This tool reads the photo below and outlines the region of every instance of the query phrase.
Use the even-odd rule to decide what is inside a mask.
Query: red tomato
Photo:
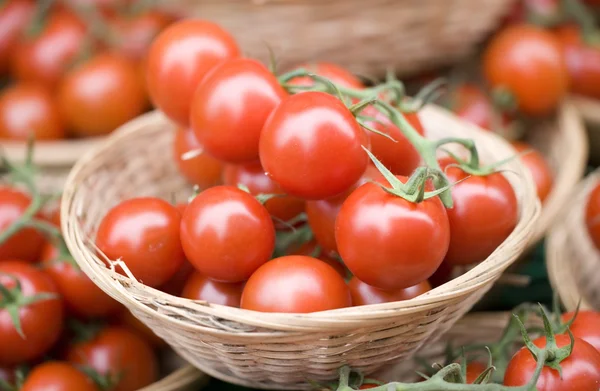
[[[161,338],[155,334],[152,330],[138,319],[127,309],[123,308],[116,320],[113,324],[124,327],[135,333],[137,335],[142,338],[151,346],[155,348],[161,348],[166,346],[166,342]]]
[[[239,48],[231,35],[214,23],[202,20],[183,20],[173,24],[159,34],[150,47],[147,60],[146,75],[150,95],[154,104],[173,120],[185,126],[189,125],[190,106],[194,92],[206,74],[221,61],[239,56]]]
[[[118,327],[107,327],[91,340],[75,343],[70,348],[67,355],[69,362],[77,366],[86,366],[92,368],[101,375],[118,376],[119,381],[112,391],[134,391],[144,387],[158,380],[159,373],[158,360],[150,345],[143,339],[127,329]]]
[[[559,103],[566,94],[568,85],[568,77],[566,63],[559,42],[551,33],[540,28],[529,25],[516,25],[508,27],[496,35],[489,44],[483,56],[483,70],[488,83],[494,88],[500,87],[505,88],[513,94],[521,111],[529,115],[544,115],[550,113]]]
[[[213,69],[200,84],[193,96],[191,106],[190,122],[197,138],[207,152],[217,158],[232,163],[240,163],[258,160],[259,136],[268,116],[287,94],[276,78],[266,67],[256,60],[240,58],[224,62]]]
[[[176,131],[173,145],[175,160],[182,175],[190,182],[204,189],[220,184],[223,167],[223,163],[204,152],[198,154],[188,159],[184,159],[186,153],[192,151],[199,150],[203,150],[202,146],[198,141],[191,128],[181,128]]]
[[[570,82],[570,90],[575,93],[589,96],[596,99],[600,99],[600,47],[590,45],[586,45],[582,38],[581,33],[576,26],[565,26],[558,29],[556,33],[562,45],[563,51],[566,61]]]
[[[70,364],[62,362],[48,361],[37,366],[30,372],[19,391],[41,391],[45,390],[62,391],[69,391],[73,390],[82,391],[99,391],[99,389],[90,378]]]
[[[240,282],[246,280],[260,266],[269,260],[274,249],[275,239],[275,232],[272,220],[267,210],[250,194],[231,186],[217,186],[202,192],[193,199],[184,212],[181,224],[181,240],[187,258],[199,272],[212,279],[225,282]]]
[[[15,365],[38,358],[45,354],[59,338],[63,325],[63,304],[58,291],[51,278],[43,272],[22,261],[2,261],[0,265],[0,282],[14,297],[8,297],[4,294],[0,293],[2,300],[0,307],[0,353],[0,365]],[[56,298],[43,299],[19,308],[19,319],[25,339],[20,336],[6,307],[23,298],[34,296],[40,294],[54,294]],[[21,286],[21,291],[15,290],[17,280]]]
[[[592,346],[582,339],[576,338],[573,350],[570,356],[560,363],[562,370],[562,378],[558,371],[548,367],[544,367],[536,385],[538,391],[597,391],[600,384],[600,353]],[[536,361],[534,357],[524,346],[513,356],[508,365],[504,379],[504,385],[511,386],[519,386],[527,384],[535,371]],[[570,337],[563,334],[555,336],[558,348],[569,345]],[[542,337],[533,341],[535,345],[541,348],[546,345],[546,338]]]
[[[335,196],[349,189],[364,173],[368,163],[368,158],[361,146],[368,145],[368,138],[351,113],[340,100],[333,96],[322,92],[306,92],[288,97],[275,109],[263,129],[260,140],[260,159],[263,167],[269,176],[279,184],[286,193],[307,199],[322,199]]]
[[[203,300],[209,303],[233,307],[239,307],[244,283],[232,283],[218,282],[210,280],[199,272],[195,272],[190,277],[185,285],[181,296],[193,300]]]
[[[316,253],[317,247],[316,241],[312,240],[307,242],[306,242],[296,248],[289,251],[287,255],[301,255],[315,257],[325,262],[335,269],[344,279],[348,276],[348,271],[342,261],[339,260],[325,254],[322,248],[319,249],[318,253]]]
[[[57,106],[52,96],[44,87],[34,84],[16,84],[3,90],[0,96],[0,139],[28,140],[31,135],[37,140],[50,140],[65,138],[65,129]]]
[[[85,24],[75,15],[64,10],[60,10],[52,13],[46,23],[42,32],[36,37],[25,39],[16,46],[11,61],[12,74],[19,80],[41,83],[50,88],[56,86],[83,49],[87,33]]]
[[[44,247],[41,257],[45,271],[48,273],[55,283],[68,309],[76,315],[88,318],[96,318],[103,317],[115,312],[121,308],[120,304],[105,293],[92,282],[79,268],[72,260],[60,259],[58,250],[53,244],[47,243]]]
[[[595,348],[595,349],[600,351],[600,330],[598,326],[600,323],[600,313],[587,310],[589,311],[579,311],[575,321],[571,324],[570,329],[574,336],[587,342]],[[575,312],[569,312],[564,314],[563,314],[561,318],[563,322],[567,322],[573,318]]]
[[[164,292],[176,296],[180,296],[184,286],[190,276],[195,270],[193,266],[186,259],[179,269],[171,279],[165,284],[161,285],[159,289]],[[180,208],[180,212],[183,213],[183,212]]]
[[[413,203],[387,192],[376,183],[366,183],[354,191],[344,202],[336,220],[335,235],[339,253],[350,271],[362,281],[374,287],[386,290],[396,290],[413,286],[427,280],[441,264],[448,249],[450,238],[450,227],[445,209],[438,197],[430,198],[419,203]],[[406,177],[397,177],[404,181]]]
[[[447,167],[453,160],[444,158],[440,163],[441,167],[446,169],[446,173],[451,183],[462,181],[452,187],[453,208],[447,210],[451,233],[450,244],[445,261],[452,265],[465,265],[483,261],[507,238],[514,229],[518,220],[518,204],[516,196],[512,187],[506,178],[500,173],[496,173],[486,176],[470,176],[458,167]]]
[[[392,302],[408,300],[421,295],[431,290],[430,284],[426,281],[410,287],[392,291],[385,291],[371,286],[361,281],[357,278],[353,277],[348,284],[352,298],[352,302],[354,306],[359,306]]]
[[[9,0],[0,6],[0,74],[6,73],[8,67],[11,53],[20,36],[24,31],[34,12],[35,2],[31,0]]]
[[[230,186],[245,185],[252,195],[265,194],[285,194],[280,186],[267,176],[259,162],[255,162],[242,165],[226,165],[223,174],[223,183]],[[282,195],[268,200],[264,205],[271,216],[282,221],[288,221],[295,217],[304,211],[305,202],[301,199],[285,195]]]
[[[527,167],[533,178],[535,183],[538,197],[543,202],[551,192],[554,180],[552,170],[548,163],[540,152],[534,149],[528,144],[521,142],[511,142],[512,145],[518,153],[523,152],[526,150],[531,150],[530,152],[520,157],[523,164]]]
[[[297,68],[301,68],[326,78],[339,85],[350,88],[359,89],[365,88],[361,80],[345,69],[336,64],[324,62],[318,62],[311,64],[304,64],[297,67]],[[310,86],[314,84],[313,78],[307,77],[296,77],[287,82],[290,84],[300,86]]]
[[[505,22],[513,24],[536,20],[550,20],[555,19],[561,16],[560,0],[520,0],[514,4],[514,6]]]
[[[23,228],[0,245],[0,260],[13,259],[17,259],[30,262],[37,262],[41,250],[44,243],[44,238],[39,232],[32,228]],[[0,187],[0,232],[6,229],[10,226],[21,216],[22,216],[31,203],[31,198],[27,195],[15,189],[7,187]]]
[[[185,260],[181,244],[179,228],[181,221],[181,214],[178,209],[165,201],[157,198],[143,197],[124,201],[110,210],[101,222],[97,232],[96,245],[111,260],[121,259],[135,277],[146,285],[156,287],[167,282],[178,271]]]
[[[451,109],[461,118],[476,125],[485,130],[492,130],[493,126],[493,108],[492,103],[488,97],[478,86],[469,84],[463,84],[457,88],[452,96]]]
[[[597,185],[590,193],[588,197],[586,208],[586,223],[588,231],[592,240],[597,248],[600,249],[600,185]]]
[[[123,124],[139,115],[144,111],[146,103],[145,91],[137,75],[135,66],[126,59],[115,54],[101,54],[94,57],[68,74],[59,88],[57,99],[61,112],[74,134],[78,136],[94,136],[107,134]]]
[[[469,384],[473,384],[482,373],[487,369],[487,365],[481,363],[476,361],[473,361],[467,364],[466,373],[466,383]]]
[[[349,290],[342,277],[330,266],[318,259],[305,256],[285,256],[274,259],[260,267],[248,280],[242,294],[241,308],[251,310],[265,312],[298,313],[307,313],[347,307],[352,305]]]

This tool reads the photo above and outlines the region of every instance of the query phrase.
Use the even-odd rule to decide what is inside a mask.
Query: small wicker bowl
[[[520,217],[516,229],[489,258],[461,276],[413,300],[306,314],[261,313],[184,299],[168,295],[115,272],[103,262],[91,240],[101,219],[110,208],[122,200],[138,196],[157,196],[182,200],[190,194],[190,187],[179,174],[168,147],[174,135],[174,127],[161,113],[155,112],[140,117],[113,133],[103,145],[85,156],[76,164],[67,181],[61,207],[62,227],[69,249],[86,274],[103,290],[129,308],[133,314],[160,336],[183,358],[207,374],[229,382],[256,388],[273,389],[305,389],[310,387],[306,380],[324,381],[336,378],[339,366],[348,364],[368,374],[409,356],[421,346],[437,338],[474,305],[502,273],[524,250],[534,230],[540,209],[531,177],[518,159],[507,164],[507,178],[513,186],[519,201]],[[476,141],[483,160],[495,161],[514,155],[514,150],[499,137],[461,121],[447,111],[434,106],[423,108],[421,118],[430,138],[468,136]]]

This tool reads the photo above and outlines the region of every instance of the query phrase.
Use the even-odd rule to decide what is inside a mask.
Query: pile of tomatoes
[[[7,80],[0,93],[0,140],[57,140],[72,137],[87,137],[104,135],[150,108],[143,73],[147,49],[154,36],[174,21],[173,16],[147,6],[139,7],[142,1],[116,0],[105,1],[59,0],[47,2],[28,0],[6,0],[0,7],[0,78]]]

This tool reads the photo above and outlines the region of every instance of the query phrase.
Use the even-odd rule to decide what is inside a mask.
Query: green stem
[[[40,210],[43,205],[43,197],[37,193],[34,193],[32,200],[30,204],[23,214],[15,221],[5,230],[0,233],[0,244],[4,243],[20,230],[27,225]]]

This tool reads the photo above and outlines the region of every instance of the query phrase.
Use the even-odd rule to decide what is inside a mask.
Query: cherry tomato
[[[184,288],[181,296],[193,300],[203,300],[209,303],[233,307],[239,307],[244,283],[232,283],[218,282],[210,280],[199,272],[195,272],[189,278]]]
[[[57,10],[51,14],[42,31],[38,36],[31,38],[26,38],[15,47],[11,62],[11,72],[19,80],[41,83],[46,86],[52,88],[56,86],[84,48],[87,33],[87,29],[83,22],[75,15],[64,10]]]
[[[340,100],[333,96],[322,92],[306,92],[288,97],[275,109],[263,129],[260,140],[260,159],[263,167],[269,176],[279,184],[286,193],[306,199],[322,199],[335,196],[349,189],[364,173],[368,163],[368,158],[361,146],[368,145],[368,138],[351,113]]]
[[[352,303],[348,287],[341,276],[330,266],[318,259],[305,256],[285,256],[274,259],[260,267],[248,280],[242,294],[241,308],[264,312],[301,313],[307,313],[349,307]]]
[[[485,93],[478,86],[470,84],[463,84],[457,88],[452,96],[451,109],[461,118],[476,125],[485,130],[494,130],[494,108],[491,101]],[[508,116],[504,115],[501,117],[502,125],[506,125],[509,121]]]
[[[444,168],[451,183],[458,183],[452,187],[453,208],[447,210],[451,233],[450,244],[445,261],[452,265],[467,265],[485,260],[510,234],[514,229],[518,220],[518,204],[516,196],[512,187],[506,178],[500,173],[496,173],[486,176],[470,176],[458,167],[448,166],[454,161],[450,159],[442,159],[439,164]]]
[[[514,6],[507,18],[506,23],[513,24],[529,21],[535,22],[536,21],[548,21],[555,20],[560,17],[561,10],[559,0],[520,0],[514,4]]]
[[[20,36],[24,31],[34,12],[35,4],[34,0],[11,0],[4,3],[0,8],[0,74],[6,73],[8,67],[11,53]]]
[[[44,238],[39,232],[32,228],[23,228],[0,245],[0,260],[13,259],[17,259],[30,262],[36,262],[44,243]],[[22,216],[31,203],[31,198],[27,195],[15,189],[7,187],[0,187],[0,232],[6,229]]]
[[[118,326],[122,326],[130,330],[140,337],[144,339],[149,345],[155,348],[161,348],[166,346],[166,342],[158,336],[149,328],[132,314],[128,309],[123,307],[123,310],[121,311],[113,324]]]
[[[473,384],[482,373],[487,369],[487,365],[481,363],[476,361],[473,361],[467,364],[466,373],[466,383],[469,384]]]
[[[589,96],[596,99],[600,99],[600,48],[596,46],[586,45],[577,26],[565,26],[558,29],[556,34],[562,45],[563,51],[566,61],[570,82],[570,91],[579,94]]]
[[[184,286],[188,279],[195,270],[193,266],[186,259],[179,269],[171,279],[166,283],[160,286],[160,290],[171,295],[180,296]],[[181,214],[184,212],[180,210]]]
[[[540,28],[529,25],[517,25],[508,27],[496,35],[489,44],[483,56],[483,66],[485,77],[492,88],[505,88],[515,97],[519,108],[524,113],[530,115],[545,115],[552,111],[566,94],[568,85],[568,77],[566,63],[559,42],[551,33]]]
[[[265,194],[280,194],[280,196],[269,199],[264,205],[271,216],[280,221],[288,221],[295,217],[304,211],[305,202],[301,199],[285,195],[280,186],[267,176],[259,162],[255,162],[242,165],[227,165],[224,170],[223,175],[223,183],[230,186],[245,185],[252,195]]]
[[[202,20],[183,20],[173,24],[159,34],[150,47],[146,67],[146,76],[150,95],[154,104],[173,120],[185,126],[189,125],[190,106],[194,92],[206,74],[221,61],[239,56],[240,52],[236,42],[231,35],[216,24]]]
[[[22,261],[2,261],[0,265],[0,283],[6,290],[11,292],[11,297],[4,292],[0,293],[1,302],[0,307],[0,352],[0,365],[14,365],[38,358],[45,354],[59,338],[63,325],[63,304],[58,291],[51,278],[43,272]],[[20,306],[18,312],[21,326],[25,339],[20,336],[6,307],[25,298],[42,294],[56,295],[55,297],[44,298],[24,306]],[[21,287],[20,292],[16,285],[17,280]]]
[[[118,327],[107,327],[90,340],[73,344],[70,348],[67,355],[68,361],[74,365],[86,366],[92,368],[101,375],[118,376],[119,381],[112,391],[134,391],[144,387],[158,380],[159,370],[157,358],[150,345],[143,339],[127,329]]]
[[[203,80],[193,95],[191,106],[190,122],[197,138],[207,152],[217,158],[232,163],[240,163],[258,160],[259,138],[266,119],[276,106],[286,97],[287,93],[280,85],[276,77],[261,63],[253,59],[239,58],[226,61],[214,68]]]
[[[536,386],[539,391],[597,391],[600,383],[600,353],[592,346],[582,339],[576,338],[572,353],[569,357],[560,362],[562,370],[562,376],[558,371],[548,367],[544,367]],[[506,370],[503,385],[514,386],[526,385],[535,371],[536,361],[534,357],[524,346],[511,359]],[[568,335],[562,334],[556,336],[556,343],[559,348],[570,344],[570,339]],[[542,349],[546,343],[546,338],[542,337],[534,340],[534,344]]]
[[[586,207],[585,216],[587,228],[591,238],[596,247],[596,248],[600,249],[600,185],[597,185],[590,193],[588,198]]]
[[[187,258],[199,272],[212,279],[225,282],[240,282],[246,280],[260,266],[269,260],[274,249],[275,239],[275,232],[272,220],[267,210],[250,194],[231,186],[218,186],[206,190],[195,197],[185,210],[181,224],[181,240]]]
[[[141,114],[145,108],[146,101],[144,89],[137,75],[135,66],[126,59],[115,54],[101,54],[94,57],[68,74],[59,88],[57,99],[61,112],[74,134],[78,136],[94,136],[108,134],[121,125]]]
[[[317,243],[313,240],[306,242],[296,248],[289,251],[287,255],[301,255],[315,257],[325,262],[335,269],[339,273],[342,278],[346,278],[348,275],[348,271],[342,261],[338,260],[331,256],[325,254],[322,248],[317,248]]]
[[[521,156],[520,158],[522,162],[528,169],[532,175],[535,183],[538,197],[543,202],[551,192],[554,180],[552,170],[548,163],[540,152],[534,149],[528,144],[521,142],[513,142],[511,143],[515,150],[520,153],[529,150],[531,151],[526,154]]]
[[[581,311],[580,309],[574,322],[571,324],[570,329],[574,336],[587,342],[595,348],[595,349],[600,351],[600,330],[598,327],[600,320],[600,313],[593,311]],[[573,318],[575,312],[569,312],[564,314],[563,314],[561,318],[563,322],[567,322]]]
[[[339,253],[350,271],[362,281],[374,287],[386,290],[396,290],[416,285],[428,279],[441,264],[447,251],[450,240],[450,226],[444,206],[437,197],[427,199],[419,203],[413,203],[387,192],[376,183],[366,183],[354,191],[344,202],[336,220],[335,235]],[[406,177],[397,177],[404,182]],[[383,179],[381,183],[387,184]]]
[[[348,284],[352,298],[352,302],[354,306],[359,306],[384,303],[408,300],[421,295],[431,290],[430,284],[426,281],[410,287],[392,291],[385,291],[371,286],[361,281],[357,278],[353,277]]]
[[[165,283],[179,270],[185,259],[181,245],[179,227],[181,220],[181,213],[173,206],[164,200],[148,197],[142,197],[124,201],[110,210],[100,223],[97,234],[96,243],[99,249],[111,260],[122,259],[134,276],[148,286],[155,287]]]
[[[30,372],[19,391],[42,391],[46,390],[61,391],[69,391],[73,390],[82,391],[99,391],[99,389],[90,378],[70,364],[62,362],[49,361],[37,366]]]
[[[365,88],[361,80],[345,69],[336,64],[324,62],[316,62],[318,63],[300,65],[298,68],[302,68],[308,71],[326,78],[339,85],[350,88],[359,89]],[[312,86],[314,83],[313,79],[309,77],[297,77],[288,81],[288,84],[302,86]]]
[[[205,153],[201,145],[198,141],[191,128],[181,128],[176,131],[173,145],[175,160],[182,175],[190,182],[204,189],[220,184],[223,167],[222,162]],[[184,155],[191,151],[200,151],[192,157]]]

